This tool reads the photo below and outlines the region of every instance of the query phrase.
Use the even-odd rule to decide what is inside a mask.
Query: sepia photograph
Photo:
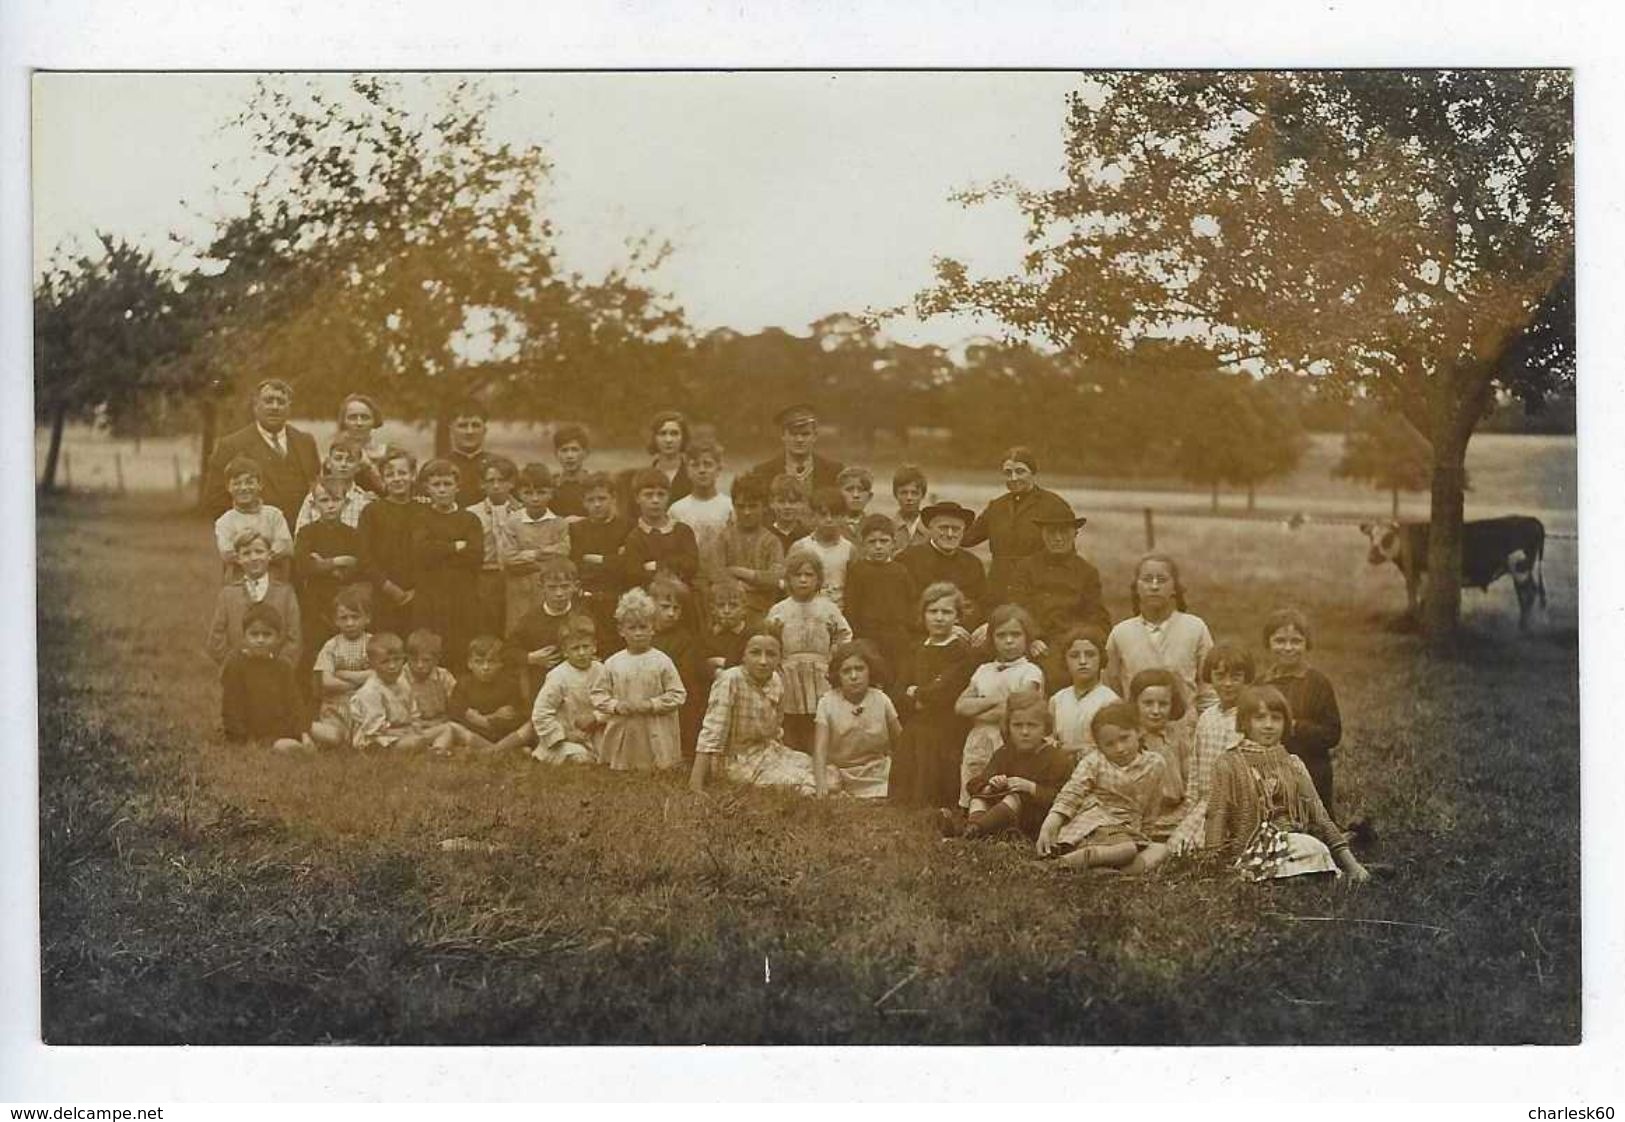
[[[55,1045],[1578,1045],[1583,1038],[1574,72],[1513,68],[35,72],[30,81],[41,1039]]]

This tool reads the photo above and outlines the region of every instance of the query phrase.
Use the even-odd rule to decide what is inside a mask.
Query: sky
[[[1007,177],[1034,187],[1060,182],[1066,93],[1084,84],[1082,75],[1054,72],[884,73],[657,73],[491,74],[483,81],[502,97],[490,123],[497,138],[540,144],[555,163],[549,205],[564,266],[594,277],[625,257],[627,238],[651,234],[675,250],[655,278],[701,331],[724,325],[751,332],[775,325],[797,333],[826,313],[896,307],[931,282],[933,256],[956,256],[987,272],[1011,272],[1019,266],[1024,223],[1008,200],[967,208],[950,197],[957,190]],[[235,211],[257,165],[247,136],[227,123],[253,89],[247,74],[38,74],[33,81],[34,255],[36,270],[58,249],[89,250],[99,229],[150,247],[167,263],[187,264],[187,247],[206,243],[215,217]],[[958,316],[921,322],[910,315],[889,321],[885,333],[902,342],[952,344],[996,325]],[[409,100],[427,108],[452,77],[403,74]],[[335,76],[307,76],[293,81],[340,82]]]

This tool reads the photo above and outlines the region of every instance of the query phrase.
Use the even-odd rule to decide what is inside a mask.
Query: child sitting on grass
[[[1060,656],[1070,678],[1070,684],[1055,692],[1050,699],[1050,709],[1055,732],[1063,749],[1069,753],[1074,761],[1080,760],[1095,748],[1090,727],[1094,714],[1107,704],[1122,699],[1101,681],[1106,642],[1104,632],[1091,624],[1075,627],[1063,635],[1058,644]]]
[[[1129,699],[1138,710],[1141,747],[1144,751],[1162,756],[1165,764],[1162,795],[1156,811],[1144,824],[1147,835],[1156,841],[1167,842],[1172,853],[1182,853],[1201,844],[1195,821],[1195,756],[1190,725],[1182,719],[1186,712],[1179,681],[1170,670],[1155,668],[1138,672],[1130,684]]]
[[[238,456],[229,461],[226,470],[227,485],[233,505],[219,516],[214,523],[215,542],[223,564],[223,581],[228,584],[242,579],[242,572],[236,561],[236,541],[246,530],[257,530],[271,547],[271,570],[284,580],[288,576],[289,560],[293,550],[293,541],[283,511],[262,501],[262,478],[259,463],[250,457]]]
[[[964,789],[983,769],[1003,740],[1002,729],[1008,698],[1027,690],[1042,695],[1043,677],[1041,669],[1027,659],[1026,652],[1034,632],[1030,616],[1020,606],[1005,604],[995,609],[989,617],[989,629],[995,658],[977,668],[955,704],[955,713],[974,722],[964,742],[960,768],[960,809],[967,810],[971,801]]]
[[[1312,637],[1307,616],[1293,607],[1271,611],[1263,626],[1264,642],[1272,661],[1262,683],[1280,690],[1294,713],[1290,730],[1284,742],[1286,750],[1303,761],[1328,812],[1333,808],[1333,764],[1342,732],[1341,717],[1335,690],[1325,675],[1307,663],[1307,654],[1312,648]]]
[[[442,645],[439,635],[425,629],[418,629],[410,633],[406,640],[409,680],[420,719],[429,724],[449,721],[451,712],[450,703],[457,682],[453,675],[440,664]]]
[[[350,699],[351,745],[360,750],[382,749],[450,751],[460,741],[457,732],[449,722],[427,725],[420,720],[410,683],[405,676],[406,655],[404,643],[393,633],[382,632],[371,635],[367,645],[371,674]]]
[[[550,507],[555,493],[553,475],[545,464],[530,463],[519,472],[516,487],[520,507],[509,512],[498,539],[498,552],[505,581],[505,615],[502,625],[504,634],[512,635],[517,625],[542,600],[539,576],[544,558],[569,558],[572,545],[568,521]]]
[[[806,795],[815,792],[812,761],[806,754],[784,746],[782,739],[784,685],[777,671],[780,664],[780,642],[773,634],[758,631],[748,637],[740,664],[721,671],[711,685],[706,712],[698,733],[690,784],[697,793],[719,778],[752,785],[790,787]]]
[[[660,612],[652,597],[639,587],[622,594],[615,614],[625,646],[604,662],[604,672],[589,690],[594,707],[606,724],[600,744],[601,759],[613,770],[666,770],[678,766],[682,760],[678,712],[687,697],[675,667],[668,656],[652,646]]]
[[[831,650],[852,638],[851,628],[834,602],[819,594],[823,583],[822,563],[816,554],[797,549],[790,554],[785,563],[785,578],[789,595],[771,608],[766,617],[766,627],[780,639],[782,657],[781,674],[784,680],[784,736],[788,747],[809,753],[813,745],[813,717],[826,683]]]
[[[798,541],[792,549],[811,553],[819,558],[823,573],[822,594],[844,611],[844,593],[847,567],[856,555],[846,518],[845,498],[838,489],[822,488],[814,492],[812,503],[814,526],[812,533]]]
[[[1160,754],[1141,751],[1137,708],[1129,702],[1112,702],[1094,714],[1091,731],[1097,749],[1080,761],[1054,800],[1039,832],[1035,848],[1040,857],[1056,856],[1067,867],[1141,873],[1149,870],[1165,859],[1167,847],[1148,841],[1142,824],[1155,813],[1161,797],[1165,765]]]
[[[597,763],[603,721],[592,705],[591,691],[604,673],[604,666],[596,657],[596,629],[591,617],[575,612],[565,622],[560,631],[559,640],[564,660],[547,673],[531,712],[531,728],[536,743],[530,755],[541,763]]]
[[[892,701],[874,684],[884,681],[886,670],[875,646],[865,640],[853,640],[836,647],[829,661],[828,679],[831,687],[819,701],[815,717],[813,772],[818,797],[824,797],[832,787],[836,793],[863,799],[884,799],[887,794],[891,757],[901,734],[900,720]]]
[[[1205,824],[1213,770],[1220,756],[1242,739],[1236,727],[1236,704],[1242,691],[1254,681],[1255,665],[1252,655],[1242,644],[1229,640],[1217,641],[1202,665],[1201,682],[1215,693],[1217,703],[1199,715],[1194,732],[1194,781],[1192,792],[1196,803],[1186,821],[1191,831],[1181,827],[1180,835],[1201,846],[1205,840]]]
[[[320,700],[318,714],[310,729],[312,740],[322,748],[339,748],[351,740],[350,699],[371,676],[368,597],[361,588],[348,588],[336,594],[332,610],[337,632],[324,643],[314,660],[315,692]]]
[[[735,519],[723,535],[722,550],[724,572],[744,584],[746,604],[758,615],[764,614],[781,595],[785,545],[764,523],[766,492],[756,477],[746,476],[734,482],[731,498]]]
[[[1003,727],[1004,741],[981,772],[966,785],[970,800],[969,815],[962,834],[967,838],[996,835],[1012,828],[1035,840],[1060,787],[1068,781],[1074,766],[1072,757],[1050,738],[1052,727],[1048,705],[1041,693],[1023,693],[1014,694],[1007,704]]]
[[[339,480],[342,489],[340,519],[347,526],[358,527],[362,511],[377,497],[355,482],[357,474],[367,462],[364,442],[352,434],[340,433],[331,443],[320,474]],[[311,494],[307,493],[296,516],[295,532],[317,520],[319,515]]]
[[[584,502],[585,483],[589,477],[585,464],[591,448],[589,436],[585,428],[579,424],[567,423],[555,428],[552,439],[559,470],[554,476],[555,487],[551,504],[552,511],[561,517],[572,519],[586,517],[587,511]]]
[[[465,741],[476,748],[506,750],[518,746],[522,736],[514,736],[524,726],[527,708],[514,675],[503,673],[503,642],[495,635],[481,635],[471,640],[468,650],[468,672],[458,680],[449,703],[451,719],[466,732]]]
[[[1369,873],[1351,852],[1347,839],[1324,807],[1303,760],[1288,753],[1282,743],[1293,727],[1292,711],[1283,693],[1270,685],[1245,688],[1237,702],[1237,726],[1244,739],[1219,757],[1211,781],[1205,826],[1207,846],[1235,856],[1235,866],[1245,879],[1259,881],[1342,870],[1354,885],[1368,881]]]
[[[243,575],[241,579],[219,589],[205,649],[216,663],[222,665],[231,653],[240,649],[243,642],[243,629],[247,608],[258,603],[264,603],[276,609],[284,625],[277,657],[297,668],[301,650],[300,610],[293,589],[269,573],[272,551],[268,538],[258,529],[248,529],[239,534],[233,544],[236,563]]]
[[[242,644],[226,658],[221,675],[222,694],[221,711],[223,729],[228,743],[272,748],[285,751],[300,748],[304,709],[303,697],[295,682],[293,667],[276,655],[282,639],[283,622],[275,608],[263,603],[252,604],[244,613]]]

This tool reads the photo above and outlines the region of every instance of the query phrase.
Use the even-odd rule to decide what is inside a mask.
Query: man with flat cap
[[[991,501],[965,534],[963,544],[968,548],[987,541],[992,559],[989,574],[989,594],[994,605],[1012,600],[1010,581],[1019,562],[1044,551],[1043,537],[1038,524],[1038,519],[1070,519],[1073,515],[1070,505],[1058,495],[1036,484],[1037,462],[1034,453],[1026,446],[1014,446],[1006,452],[1002,466],[1007,492]]]
[[[967,608],[959,623],[968,630],[973,630],[982,622],[988,609],[986,575],[980,558],[959,546],[965,531],[975,518],[974,512],[956,502],[940,501],[924,507],[920,515],[927,529],[928,541],[908,547],[899,554],[897,560],[907,568],[922,594],[932,583],[945,581],[956,585],[967,599]]]
[[[814,450],[818,435],[818,418],[813,406],[798,402],[781,410],[773,418],[779,426],[784,449],[782,454],[754,466],[743,475],[759,481],[764,490],[770,487],[774,478],[782,474],[801,480],[810,494],[821,487],[835,488],[843,464],[818,455]]]
[[[1112,622],[1103,602],[1101,581],[1098,569],[1080,555],[1075,548],[1077,532],[1088,520],[1068,513],[1064,516],[1047,514],[1032,519],[1043,538],[1043,551],[1018,561],[1010,578],[1010,599],[1025,608],[1037,623],[1037,639],[1052,648],[1069,629],[1082,625],[1092,625],[1107,634]]]

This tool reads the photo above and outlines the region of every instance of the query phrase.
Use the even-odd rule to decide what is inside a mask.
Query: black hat
[[[975,520],[976,516],[975,512],[953,501],[939,501],[923,508],[921,512],[922,521],[927,527],[937,518],[946,516],[961,519],[968,528]]]
[[[775,422],[782,428],[787,428],[807,423],[817,424],[818,419],[816,411],[810,404],[802,403],[796,403],[781,409],[774,417]]]
[[[1064,526],[1076,529],[1083,527],[1087,523],[1087,518],[1083,516],[1040,516],[1032,519],[1033,524],[1042,528],[1050,526],[1060,527]]]

